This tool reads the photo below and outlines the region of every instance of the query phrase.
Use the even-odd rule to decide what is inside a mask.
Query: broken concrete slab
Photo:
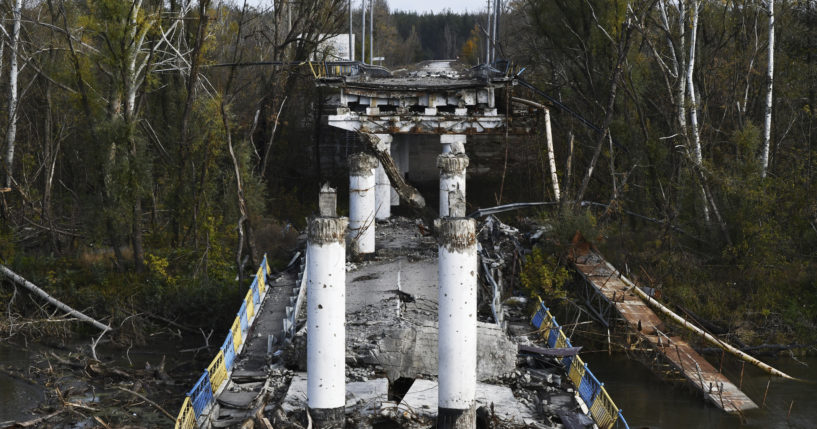
[[[361,412],[365,414],[377,412],[379,410],[382,403],[388,401],[388,391],[389,387],[388,380],[384,378],[346,383],[346,410]],[[288,414],[297,410],[301,410],[307,408],[307,374],[304,372],[298,372],[293,377],[285,397],[281,403],[281,407],[284,412]]]
[[[382,403],[388,400],[388,396],[389,384],[387,379],[383,378],[376,379],[357,382],[348,382],[346,385],[346,408],[347,412],[352,410],[366,414],[374,413],[379,409]]]
[[[535,411],[515,398],[512,391],[509,387],[484,383],[477,383],[476,402],[478,406],[492,407],[497,418],[504,422],[522,424],[530,424],[536,421],[534,415]],[[436,416],[438,407],[438,386],[436,381],[417,379],[399,404],[399,411],[406,413],[411,413],[422,416]]]
[[[307,376],[305,372],[299,372],[294,374],[290,382],[290,384],[286,394],[280,405],[283,411],[288,414],[305,408],[307,403]]]
[[[356,320],[365,320],[365,323],[356,324],[352,316],[347,326],[347,355],[353,355],[356,362],[380,367],[392,381],[402,378],[418,378],[437,375],[437,350],[438,332],[437,323],[427,311],[410,310],[403,312],[403,317],[385,318],[373,321],[369,314]],[[478,381],[496,380],[506,377],[514,371],[516,360],[516,344],[495,324],[479,322],[477,328],[478,339],[477,376]],[[385,303],[377,308],[394,308],[389,303]]]

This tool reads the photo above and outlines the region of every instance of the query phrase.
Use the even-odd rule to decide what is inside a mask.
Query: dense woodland
[[[248,63],[305,60],[325,35],[348,31],[346,0],[277,1],[267,8],[215,1],[97,0],[0,1],[0,130],[3,137],[0,206],[0,261],[67,301],[117,321],[147,309],[165,316],[184,312],[204,324],[226,326],[225,320],[212,319],[211,306],[236,302],[244,275],[267,251],[279,268],[289,255],[297,229],[314,209],[318,184],[327,177],[316,158],[323,93],[315,88],[308,67],[244,65]],[[663,295],[750,341],[803,341],[813,338],[817,314],[817,207],[811,191],[815,175],[812,148],[817,130],[817,1],[788,1],[771,4],[767,1],[655,0],[520,0],[508,3],[502,17],[496,56],[526,68],[521,75],[599,129],[590,129],[577,116],[520,87],[516,95],[552,105],[558,172],[564,204],[542,215],[557,228],[551,243],[563,247],[579,228],[634,277],[663,291]],[[375,53],[393,68],[426,59],[457,58],[468,64],[484,63],[486,15],[390,13],[384,0],[375,1]],[[540,174],[526,186],[541,199],[553,200],[544,151],[538,151],[531,164]],[[20,313],[36,310],[3,286],[0,296]],[[607,206],[587,207],[572,201],[593,201]],[[355,26],[359,26],[361,10],[354,11]]]

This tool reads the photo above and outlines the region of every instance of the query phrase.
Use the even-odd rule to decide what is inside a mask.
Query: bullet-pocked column
[[[466,195],[466,170],[469,163],[469,158],[464,153],[458,154],[447,153],[438,155],[437,161],[437,165],[440,170],[439,190],[439,213],[440,217],[444,217],[449,216],[449,193],[459,191],[463,197]]]
[[[328,217],[318,217],[310,221],[307,233],[307,395],[310,414],[317,428],[343,428],[345,423],[345,238],[348,220],[344,218]]]
[[[376,208],[376,220],[385,220],[389,218],[391,214],[391,187],[389,179],[381,163],[378,160],[376,170],[376,196],[375,200]],[[375,134],[379,140],[377,147],[378,150],[383,151],[390,154],[393,137],[388,134]]]
[[[438,428],[447,429],[472,429],[476,428],[475,409],[477,338],[477,278],[478,266],[475,230],[477,225],[473,219],[465,218],[442,218],[437,223],[439,245],[438,272],[439,295],[438,308],[439,338],[438,345]]]
[[[350,208],[349,233],[354,251],[361,254],[373,253],[375,249],[375,206],[376,202],[375,191],[376,184],[375,179],[375,170],[378,164],[377,159],[369,154],[359,153],[349,156],[350,183],[349,204]]]

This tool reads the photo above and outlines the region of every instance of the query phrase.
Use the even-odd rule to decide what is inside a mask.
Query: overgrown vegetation
[[[520,277],[522,287],[531,298],[540,297],[546,301],[554,301],[566,297],[566,292],[564,288],[565,283],[569,280],[570,275],[566,269],[561,265],[556,257],[552,253],[546,252],[540,247],[535,247],[531,254],[527,255],[524,262]]]

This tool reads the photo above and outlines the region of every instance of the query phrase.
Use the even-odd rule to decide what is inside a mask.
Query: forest
[[[117,326],[128,320],[118,335],[139,337],[155,319],[183,316],[186,325],[225,329],[233,315],[211,310],[236,301],[266,251],[276,269],[287,263],[305,217],[315,212],[318,184],[332,178],[319,162],[321,107],[327,94],[314,86],[312,73],[302,65],[326,35],[348,32],[348,2],[340,0],[276,1],[262,7],[240,2],[169,0],[4,0],[0,5],[0,124],[2,164],[0,191],[0,261],[59,298]],[[747,343],[790,343],[814,341],[817,316],[817,205],[811,192],[815,176],[813,154],[817,117],[817,2],[746,0],[585,0],[518,0],[506,4],[496,45],[499,57],[525,69],[520,76],[543,90],[551,102],[521,87],[518,95],[551,104],[563,205],[540,215],[554,226],[553,247],[565,246],[578,228],[635,277]],[[375,52],[391,69],[428,59],[456,58],[471,66],[485,61],[485,14],[390,12],[386,0],[375,0]],[[7,314],[0,323],[5,335],[68,335],[72,325],[19,325],[20,320],[49,316],[6,282],[0,292]],[[533,200],[554,200],[541,150],[526,167],[537,171],[536,179],[522,185]],[[362,11],[353,10],[356,28]],[[604,204],[603,210],[582,201]]]

